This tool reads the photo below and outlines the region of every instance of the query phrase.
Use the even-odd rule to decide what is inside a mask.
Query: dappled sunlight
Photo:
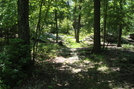
[[[0,89],[134,89],[134,0],[0,0],[0,65]]]
[[[133,77],[134,73],[132,71],[134,70],[133,67],[133,63],[132,59],[134,59],[133,53],[134,54],[133,50],[133,46],[132,46],[128,45],[118,48],[117,49],[116,45],[108,46],[108,49],[99,54],[94,54],[91,52],[92,50],[90,42],[87,41],[87,43],[83,42],[79,43],[76,46],[75,40],[70,40],[67,42],[68,43],[64,42],[63,43],[64,46],[58,46],[58,44],[49,44],[45,45],[44,43],[39,44],[40,46],[40,51],[41,52],[37,53],[42,55],[38,55],[38,59],[36,67],[35,76],[34,78],[30,80],[25,84],[25,82],[23,86],[29,86],[33,89],[35,88],[40,89],[76,89],[74,88],[81,89],[119,89],[117,88],[124,89],[132,89],[129,87],[133,87],[134,82],[133,81]],[[129,46],[132,47],[132,50],[125,50],[125,48],[128,49]],[[69,39],[73,39],[67,36],[64,40]],[[85,44],[90,45],[86,47],[81,45]],[[48,55],[53,57],[47,58]],[[27,85],[27,84],[31,84],[32,85]],[[23,88],[18,88],[21,89]]]
[[[91,54],[91,49],[89,48],[75,48],[66,47],[58,49],[58,53],[57,51],[58,56],[49,61],[47,61],[48,63],[43,69],[47,71],[47,76],[48,76],[52,77],[50,83],[42,85],[40,85],[44,88],[45,86],[50,88],[59,89],[63,89],[65,88],[72,89],[76,88],[81,89],[84,87],[87,87],[87,89],[93,88],[94,89],[116,89],[120,88],[125,89],[129,89],[129,87],[133,86],[133,75],[134,75],[132,71],[133,71],[133,65],[130,64],[132,64],[131,61],[134,57],[133,55],[133,51],[125,50],[124,50],[121,48],[117,48],[115,47],[111,48],[100,54]],[[51,65],[52,67],[49,66]]]
[[[130,52],[125,52],[125,56],[123,51],[117,50],[107,51],[107,52],[100,55],[96,54],[80,55],[82,51],[81,50],[83,49],[69,49],[68,53],[69,52],[76,52],[76,54],[69,55],[68,57],[60,56],[56,57],[52,60],[39,66],[43,66],[42,67],[38,69],[43,71],[37,72],[36,71],[36,75],[35,80],[37,79],[38,81],[40,78],[40,81],[35,82],[34,81],[33,86],[29,86],[32,88],[33,87],[39,87],[36,89],[42,89],[47,87],[47,89],[71,89],[75,89],[75,88],[79,89],[83,89],[83,87],[86,89],[120,89],[132,89],[129,87],[133,86],[133,73],[129,72],[129,70],[133,70],[132,65],[124,65],[124,63],[127,63],[129,58],[130,59],[134,57],[129,55],[134,54]],[[121,56],[115,56],[117,55],[123,55]],[[127,67],[132,69],[126,69]],[[43,78],[41,75],[45,76]],[[76,51],[80,50],[79,51],[79,52]],[[46,77],[47,75],[47,78],[44,78]],[[85,57],[80,57],[83,56]]]
[[[97,69],[97,70],[103,72],[105,72],[109,70],[109,68],[105,66],[102,66]]]

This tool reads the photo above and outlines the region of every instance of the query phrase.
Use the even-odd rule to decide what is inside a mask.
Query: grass
[[[131,49],[132,48],[133,50],[134,46],[134,45],[130,44],[122,44],[123,49]]]
[[[133,53],[133,52],[117,50],[107,50],[107,52],[98,55],[96,54],[85,55],[85,57],[84,59],[80,59],[79,61],[72,64],[66,63],[60,64],[52,63],[48,63],[44,65],[40,65],[41,68],[39,70],[37,74],[38,76],[30,81],[28,81],[28,86],[27,84],[23,84],[26,86],[22,88],[29,89],[72,89],[115,89],[132,89],[133,87],[134,82],[133,81],[133,76],[134,74],[132,70],[133,70],[133,66],[130,60],[130,59],[134,58]],[[128,59],[124,61],[121,60],[124,59]],[[30,86],[30,88],[28,88],[26,87]],[[37,82],[32,82],[32,81],[36,81]],[[84,62],[87,61],[88,63]],[[33,84],[33,86],[30,85]],[[116,55],[121,55],[119,56]]]
[[[70,48],[77,48],[88,47],[89,44],[83,43],[75,43],[73,36],[69,35],[68,35],[64,37],[64,39],[66,43],[64,43],[65,47],[61,47],[56,44],[51,44],[47,45],[43,43],[39,44],[38,54],[41,54],[36,59],[41,61],[40,62],[36,62],[36,66],[35,67],[36,69],[34,77],[28,78],[22,85],[14,87],[14,89],[133,89],[134,87],[134,64],[133,66],[134,60],[133,62],[134,56],[134,48],[132,44],[123,44],[123,47],[119,49],[111,48],[100,54],[91,54],[89,51],[91,50],[75,49],[77,50],[72,52],[79,52],[75,54],[78,58],[79,59],[71,59],[72,57],[71,53]],[[63,59],[59,57],[60,58],[56,60],[62,60],[60,61],[66,60],[63,62],[59,62],[45,61],[43,60],[50,59],[50,57],[56,57],[57,55],[63,57]],[[59,50],[62,50],[60,55]],[[76,61],[72,63],[73,60],[77,60]]]
[[[75,37],[70,36],[70,38],[66,37],[63,39],[66,39],[66,44],[65,45],[70,48],[75,48],[88,47],[89,45],[84,43],[84,42],[77,43],[75,39],[73,38]]]
[[[37,59],[40,60],[44,60],[52,58],[56,56],[57,56],[57,52],[60,47],[60,46],[55,43],[56,44],[53,44],[49,43],[51,44],[39,43],[38,48],[38,49],[37,53],[38,51],[37,56],[38,54]],[[44,49],[45,49],[45,50],[44,51]]]

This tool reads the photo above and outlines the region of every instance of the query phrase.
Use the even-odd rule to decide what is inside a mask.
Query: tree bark
[[[120,21],[119,26],[118,38],[118,42],[117,47],[121,47],[121,42],[122,30],[122,23]],[[121,18],[122,16],[122,11],[123,9],[122,4],[122,0],[120,0],[120,12],[119,16],[120,14],[120,19],[123,19]]]
[[[100,0],[94,0],[94,42],[93,53],[100,53],[101,51],[100,38]]]
[[[105,49],[106,37],[106,32],[107,20],[107,11],[108,1],[106,0],[104,0],[104,12],[103,10],[104,16],[104,24],[103,29],[104,33],[103,33],[104,35],[103,40],[104,38],[103,45],[103,49]]]
[[[28,3],[29,5],[29,0],[18,0],[18,25],[19,33],[18,34],[20,39],[24,40],[25,42],[25,44],[30,45],[30,41],[29,28],[29,16],[28,18],[29,14],[29,7]]]
[[[24,54],[26,55],[23,55],[23,58],[27,58],[28,60],[26,64],[25,65],[23,70],[25,70],[29,77],[30,76],[32,75],[32,70],[33,72],[32,67],[33,67],[31,59],[30,43],[30,37],[29,22],[29,0],[18,0],[18,31],[19,29],[18,34],[19,38],[23,40],[24,42],[20,44],[24,45],[28,45],[26,47],[27,50]]]
[[[122,31],[122,27],[123,26],[119,25],[119,29],[118,38],[118,42],[117,47],[121,47],[121,41]]]
[[[58,43],[58,37],[59,33],[58,29],[58,25],[57,18],[58,20],[57,16],[58,12],[57,14],[57,0],[55,0],[56,5],[55,8],[55,21],[56,33],[56,43]]]
[[[81,26],[81,13],[79,13],[78,20],[78,24],[77,22],[78,26],[78,27],[76,31],[76,42],[79,43],[79,37]],[[81,6],[79,4],[79,10],[81,10]]]
[[[41,0],[40,3],[39,8],[40,6],[39,11],[38,20],[35,32],[35,39],[33,43],[33,58],[32,56],[33,61],[33,66],[34,64],[35,64],[35,60],[36,54],[38,47],[38,43],[37,38],[38,40],[40,35],[41,29],[40,31],[41,27],[40,25],[41,21],[42,9],[43,0]],[[34,66],[33,67],[34,70]]]
[[[77,23],[76,10],[76,3],[75,1],[74,13],[74,22],[73,22],[74,34],[75,40],[77,36],[75,35],[77,35],[76,31],[77,33],[76,29],[77,31]]]
[[[55,21],[56,33],[56,43],[58,43],[58,32],[59,34],[58,29],[57,16],[57,10],[55,10]]]

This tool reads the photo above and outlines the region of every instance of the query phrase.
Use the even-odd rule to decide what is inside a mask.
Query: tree
[[[121,47],[121,43],[122,31],[122,21],[121,23],[120,21],[119,26],[118,39],[117,47]],[[122,4],[122,0],[120,0],[120,13],[119,11],[120,18],[120,20],[122,16],[120,15],[123,15],[122,10],[123,12]]]
[[[29,0],[18,0],[18,25],[19,33],[18,34],[20,39],[24,40],[25,42],[25,44],[30,45],[30,41],[29,28],[29,16],[28,18],[29,14],[29,8],[28,10],[29,7],[28,2],[29,4]]]
[[[74,18],[73,16],[74,21],[73,22],[74,34],[75,40],[77,36],[77,29],[78,27],[77,24],[78,26],[77,21],[76,10],[77,10],[76,6],[77,8],[76,3],[75,1],[74,12]]]
[[[100,40],[100,0],[94,0],[94,42],[93,53],[100,53],[101,49]]]
[[[79,43],[79,37],[81,25],[81,6],[82,0],[80,0],[79,5],[79,12],[80,10],[78,17],[78,27],[76,31],[76,42]]]
[[[103,40],[104,38],[103,45],[103,50],[105,48],[106,36],[106,31],[107,19],[107,13],[108,1],[107,0],[103,0],[104,3],[102,4],[104,5],[103,8],[103,14],[104,12],[103,19],[104,20],[103,27],[103,35],[104,33]]]
[[[37,50],[38,46],[37,38],[38,39],[39,38],[41,31],[41,25],[40,27],[41,23],[40,25],[41,21],[42,9],[43,0],[41,0],[40,3],[39,7],[39,11],[38,20],[35,32],[35,40],[33,44],[33,66],[35,63],[35,55],[37,54],[35,54]]]
[[[81,25],[81,9],[82,7],[81,6],[82,0],[78,1],[80,0],[76,1],[78,0],[75,1],[74,12],[74,19],[73,17],[74,20],[73,25],[75,38],[77,43],[79,43],[79,37]]]
[[[24,58],[28,58],[26,65],[23,67],[24,71],[25,69],[27,73],[30,77],[32,74],[32,63],[31,59],[30,44],[30,36],[29,32],[30,34],[29,27],[29,0],[18,0],[18,27],[19,33],[18,31],[19,38],[23,40],[24,42],[20,44],[24,45],[28,45],[26,47],[27,50],[22,57]]]
[[[56,41],[58,44],[58,27],[57,16],[58,12],[57,14],[57,0],[55,0],[56,5],[55,10],[55,22],[56,34]]]

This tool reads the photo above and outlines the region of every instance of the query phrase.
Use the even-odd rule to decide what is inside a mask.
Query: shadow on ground
[[[88,52],[87,53],[88,49],[81,51],[80,49],[76,49],[75,52],[77,51],[77,55],[79,59],[78,60],[80,61],[77,61],[71,64],[70,63],[62,62],[64,63],[45,62],[40,63],[36,65],[36,69],[35,76],[25,81],[25,83],[21,86],[17,86],[19,87],[13,89],[133,89],[134,87],[134,52],[129,50],[113,49],[107,50],[101,54],[98,55],[94,54],[90,54],[92,53]],[[64,56],[66,58],[70,57],[66,55],[61,55]],[[79,70],[80,68],[80,71],[74,72],[74,70]],[[69,51],[69,55],[73,51]]]

